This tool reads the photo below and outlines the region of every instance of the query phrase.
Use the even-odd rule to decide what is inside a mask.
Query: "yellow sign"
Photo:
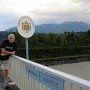
[[[25,21],[23,22],[22,23],[22,30],[26,32],[32,31],[31,30],[31,23],[27,22],[29,21]]]

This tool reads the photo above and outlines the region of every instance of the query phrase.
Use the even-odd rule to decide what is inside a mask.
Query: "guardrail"
[[[21,90],[90,90],[90,81],[85,80],[71,75],[66,73],[62,72],[56,70],[42,65],[31,61],[17,56],[11,56],[10,59],[10,77],[16,84]]]

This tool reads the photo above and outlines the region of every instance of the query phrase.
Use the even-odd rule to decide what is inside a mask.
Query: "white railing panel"
[[[16,58],[11,57],[10,60],[11,65],[10,63],[11,67],[10,65],[10,77],[16,84],[21,90],[51,90],[47,87],[46,89],[46,86],[43,85],[37,81],[36,81],[26,74],[25,64],[26,63],[19,60],[15,60]]]
[[[26,64],[31,65],[29,66],[33,67],[41,72],[43,71],[44,72],[48,74],[54,75],[56,77],[61,78],[65,81],[64,84],[64,90],[90,90],[90,81],[87,81],[77,77],[61,72],[48,67],[44,66],[28,60],[22,58],[17,56],[12,56],[11,58],[10,56],[10,61],[11,65],[10,70],[10,76],[13,81],[16,82],[17,86],[22,90],[51,90],[51,89],[47,87],[44,85],[43,85],[36,80],[35,80],[29,76],[28,75],[26,72]]]
[[[67,81],[63,82],[65,83],[64,86],[65,88],[63,89],[68,90],[88,90],[84,88],[77,85],[70,83],[72,82]]]

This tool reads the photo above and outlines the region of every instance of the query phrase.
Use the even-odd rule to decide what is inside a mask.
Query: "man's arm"
[[[16,53],[16,51],[14,51],[13,50],[12,55],[15,55]]]
[[[14,55],[15,52],[6,51],[5,48],[2,48],[1,50],[2,54],[9,55]]]

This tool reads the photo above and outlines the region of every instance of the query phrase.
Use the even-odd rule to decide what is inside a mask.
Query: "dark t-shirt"
[[[5,48],[6,52],[7,51],[13,52],[11,51],[17,51],[17,46],[16,42],[10,43],[9,40],[4,40],[1,45],[1,49],[4,48]],[[0,60],[5,61],[3,60],[8,60],[10,55],[1,56],[0,54]],[[1,53],[2,53],[2,52],[1,51]]]

